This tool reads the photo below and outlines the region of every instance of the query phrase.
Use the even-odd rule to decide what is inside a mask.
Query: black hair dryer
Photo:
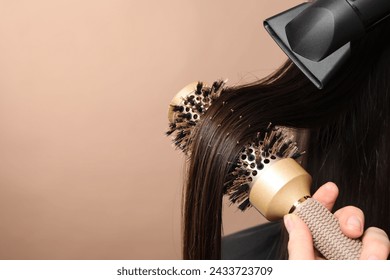
[[[368,32],[378,23],[390,15],[390,0],[319,0],[311,3],[304,3],[272,17],[264,21],[265,28],[280,47],[301,70],[319,89],[323,88],[349,56],[351,52],[351,42],[362,37]]]

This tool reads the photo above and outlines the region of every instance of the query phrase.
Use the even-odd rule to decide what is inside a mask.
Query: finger
[[[378,228],[372,227],[366,230],[362,239],[363,245],[362,251],[360,259],[363,260],[385,260],[388,258],[390,250],[390,243],[387,234],[382,230]]]
[[[289,214],[284,217],[284,222],[287,230],[289,234],[288,248],[289,260],[313,260],[315,256],[314,251],[311,233],[310,232],[307,226],[299,217],[294,214]]]
[[[340,209],[335,212],[334,215],[339,221],[340,227],[343,233],[350,238],[358,238],[362,236],[364,229],[364,213],[358,208],[351,206],[347,206],[345,207]]]
[[[338,188],[335,183],[329,182],[322,186],[313,194],[313,198],[320,202],[322,204],[330,211],[331,211],[337,198],[339,191],[338,192]]]

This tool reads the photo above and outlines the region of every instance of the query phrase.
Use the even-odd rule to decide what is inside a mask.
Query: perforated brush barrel
[[[215,99],[219,97],[225,83],[225,81],[215,81],[211,87],[205,85],[201,82],[194,82],[186,86],[177,93],[172,100],[169,106],[168,115],[169,125],[169,129],[166,134],[172,136],[174,145],[185,153],[188,153],[190,143],[190,139],[192,131],[201,117],[210,106]]]

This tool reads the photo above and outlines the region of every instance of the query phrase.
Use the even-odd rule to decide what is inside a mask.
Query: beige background
[[[179,151],[173,149],[169,139],[164,136],[167,125],[167,107],[171,99],[181,87],[195,80],[210,82],[220,78],[229,78],[229,85],[251,81],[270,73],[286,58],[262,29],[262,20],[302,1],[248,0],[243,1],[201,0],[137,1],[133,0],[9,0],[0,2],[0,259],[180,259],[180,207],[183,164],[184,160]],[[233,207],[226,207],[224,231],[230,233],[262,222],[260,215],[254,211],[242,214]]]

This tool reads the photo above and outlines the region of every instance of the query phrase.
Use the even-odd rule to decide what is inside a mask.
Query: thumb
[[[287,230],[289,234],[288,248],[289,260],[314,260],[315,256],[312,238],[311,234],[307,226],[299,217],[294,214],[289,214],[284,216],[284,223]]]

